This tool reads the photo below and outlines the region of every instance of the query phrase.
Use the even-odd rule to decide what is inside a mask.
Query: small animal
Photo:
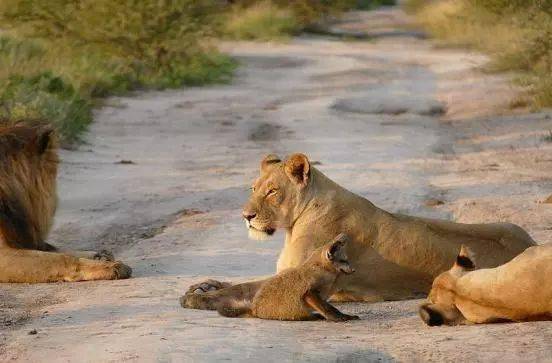
[[[360,319],[358,316],[344,314],[326,301],[335,291],[336,280],[340,274],[350,274],[355,271],[347,259],[346,248],[349,239],[345,234],[341,233],[330,242],[315,250],[309,258],[300,266],[287,269],[264,281],[251,300],[241,300],[232,299],[222,300],[217,309],[220,314],[227,317],[255,317],[263,319],[280,320],[312,320],[325,319],[331,321],[343,321]]]
[[[421,306],[419,312],[423,321],[430,326],[482,323],[531,321],[538,320],[552,320],[552,285],[550,281],[552,274],[552,243],[529,248],[506,264],[495,268],[477,269],[473,254],[467,247],[463,246],[453,267],[436,278],[428,298],[429,301]]]

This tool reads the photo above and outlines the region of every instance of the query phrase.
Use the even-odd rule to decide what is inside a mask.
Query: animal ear
[[[285,173],[293,182],[302,187],[304,187],[307,185],[310,175],[310,164],[308,159],[305,155],[300,153],[296,153],[291,155],[285,162]]]
[[[419,309],[419,314],[423,321],[429,326],[440,326],[444,324],[444,318],[442,314],[437,310],[433,308],[429,305],[427,304],[423,304]]]
[[[473,256],[473,252],[467,246],[463,245],[462,245],[459,253],[456,259],[455,266],[455,267],[459,267],[465,270],[472,270],[476,268]]]
[[[329,261],[333,261],[338,251],[347,243],[349,239],[347,235],[343,233],[340,233],[339,235],[334,238],[328,247],[326,251],[326,257]]]
[[[37,146],[38,152],[39,154],[43,154],[48,148],[51,145],[53,136],[54,130],[50,128],[44,128],[38,132],[37,139]]]
[[[276,164],[280,162],[281,162],[281,160],[277,155],[273,154],[268,154],[261,162],[260,169],[261,173],[267,172],[269,170]]]

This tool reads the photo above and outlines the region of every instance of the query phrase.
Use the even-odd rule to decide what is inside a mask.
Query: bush
[[[524,73],[525,84],[531,86],[534,104],[539,107],[552,105],[552,2],[544,0],[528,2],[524,0],[447,0],[443,1],[411,0],[406,5],[408,10],[414,13],[422,25],[433,35],[455,45],[471,46],[489,53],[493,59],[490,68],[499,71],[512,70]]]
[[[389,6],[394,5],[396,4],[396,0],[357,0],[355,6],[356,9],[365,10],[369,10],[377,8],[381,6]]]
[[[292,11],[275,5],[269,1],[258,2],[247,7],[239,6],[234,6],[229,13],[224,23],[223,37],[234,39],[272,40],[286,38],[299,30],[300,26],[296,17]]]
[[[0,39],[0,86],[2,90],[0,116],[11,118],[21,115],[50,119],[58,128],[66,141],[74,141],[90,120],[92,98],[116,94],[142,87],[155,88],[176,87],[229,80],[235,65],[231,59],[217,52],[209,43],[209,39],[216,31],[216,19],[222,8],[218,0],[57,0],[45,1],[23,0],[3,0],[0,4],[0,21],[8,36]]]
[[[343,11],[354,7],[356,3],[356,0],[296,0],[292,1],[282,0],[272,0],[268,3],[280,10],[285,9],[291,12],[295,21],[301,29],[302,28],[328,16],[338,14]],[[237,9],[244,9],[264,3],[268,2],[265,0],[234,0],[232,2]]]

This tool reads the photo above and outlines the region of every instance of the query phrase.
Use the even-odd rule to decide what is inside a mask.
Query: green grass
[[[293,12],[289,9],[280,7],[269,1],[263,1],[251,5],[247,7],[238,6],[234,6],[228,14],[224,22],[224,27],[222,31],[222,36],[226,38],[235,39],[264,41],[283,40],[298,32],[301,27],[297,18]]]
[[[282,0],[235,0],[224,18],[221,35],[223,38],[266,41],[285,40],[294,34],[298,33],[306,27],[329,16],[339,15],[344,10],[355,8],[357,4],[357,0],[296,0],[292,1]],[[359,4],[369,2],[391,1],[389,0],[358,0]]]
[[[394,5],[396,4],[396,0],[357,0],[355,6],[356,9],[363,10],[370,10],[375,9],[381,6],[389,6]]]
[[[552,1],[495,0],[410,0],[405,5],[407,10],[415,14],[420,24],[434,36],[453,45],[473,47],[489,54],[492,60],[489,69],[497,71],[515,71],[520,73],[520,79],[527,88],[533,107],[552,107]]]
[[[60,0],[40,2],[29,0],[3,0],[0,4],[0,19],[4,33],[0,40],[0,119],[8,120],[33,119],[46,119],[56,127],[65,143],[74,143],[92,120],[92,109],[98,97],[120,94],[136,89],[160,89],[229,81],[236,65],[234,61],[214,48],[211,40],[217,31],[217,18],[223,10],[217,0],[182,0],[175,2],[148,0],[129,2],[125,0]]]

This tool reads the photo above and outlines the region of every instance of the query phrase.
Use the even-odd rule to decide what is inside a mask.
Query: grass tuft
[[[283,8],[276,5],[269,1],[264,1],[254,4],[248,7],[234,6],[227,16],[222,33],[223,37],[234,39],[253,40],[268,41],[285,39],[298,32],[301,27],[298,20],[293,12],[289,9]]]

